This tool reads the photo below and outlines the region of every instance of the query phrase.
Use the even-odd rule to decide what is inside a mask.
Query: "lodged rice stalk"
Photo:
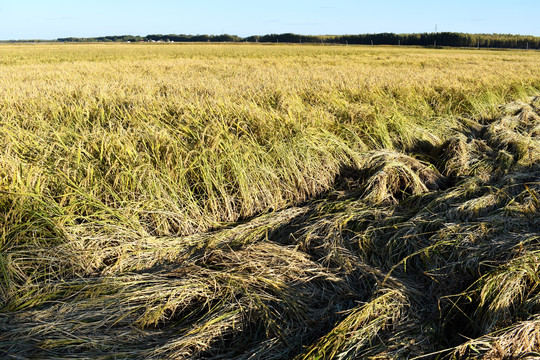
[[[538,58],[534,52],[321,46],[90,44],[64,45],[1,45],[0,88],[0,357],[24,358],[243,359],[339,359],[485,358],[534,356],[540,352],[538,337],[540,192],[539,143],[540,99],[532,96],[540,90]]]

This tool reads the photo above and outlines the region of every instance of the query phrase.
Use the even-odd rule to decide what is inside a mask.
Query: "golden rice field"
[[[540,355],[540,52],[520,50],[432,49],[408,47],[236,44],[1,44],[0,49],[0,357],[10,359],[533,359]]]

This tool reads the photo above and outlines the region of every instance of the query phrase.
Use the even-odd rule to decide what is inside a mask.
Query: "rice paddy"
[[[237,44],[29,44],[0,45],[0,356],[16,359],[520,359],[540,357],[540,58],[537,51],[505,51],[400,47]]]

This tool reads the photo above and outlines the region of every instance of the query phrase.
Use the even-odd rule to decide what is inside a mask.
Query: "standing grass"
[[[222,222],[233,221],[301,202],[329,189],[342,164],[355,166],[358,151],[383,148],[409,149],[418,145],[419,141],[434,143],[444,140],[456,122],[453,118],[465,114],[488,118],[497,115],[497,106],[512,98],[525,96],[540,86],[535,53],[516,52],[436,51],[413,49],[346,47],[207,45],[150,46],[146,45],[66,45],[2,46],[4,65],[0,82],[3,97],[0,107],[3,123],[1,137],[7,165],[13,167],[5,176],[6,192],[32,193],[53,207],[61,208],[67,222],[82,221],[89,216],[122,221],[126,226],[158,235],[187,234],[216,227]],[[445,117],[446,126],[440,126],[440,117]]]

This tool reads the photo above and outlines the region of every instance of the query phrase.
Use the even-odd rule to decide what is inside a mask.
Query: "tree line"
[[[189,35],[179,34],[181,35],[171,34],[166,35],[158,34],[152,34],[154,35],[140,36],[126,35],[83,38],[70,37],[66,38],[58,38],[57,42],[153,42],[151,41],[160,42],[236,42],[243,41],[243,39],[235,35],[230,35],[226,34],[220,35]]]
[[[216,35],[198,35],[170,34],[166,35],[158,34],[143,36],[135,36],[129,35],[82,38],[69,37],[56,39],[60,42],[253,42],[276,43],[318,43],[341,44],[386,45],[446,46],[451,47],[463,47],[540,49],[540,37],[508,34],[475,34],[447,32],[431,33],[398,34],[392,33],[363,34],[353,35],[302,35],[290,33],[243,37],[228,34]]]

